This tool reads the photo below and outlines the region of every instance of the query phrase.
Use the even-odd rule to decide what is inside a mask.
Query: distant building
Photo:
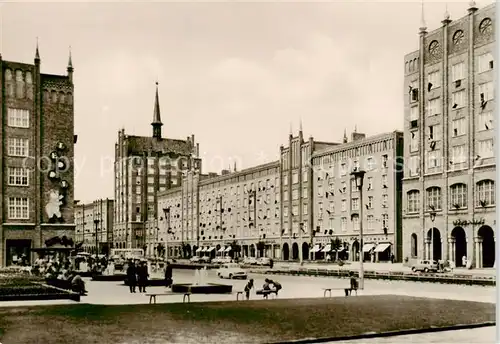
[[[201,169],[201,160],[199,156],[199,145],[195,143],[194,134],[184,140],[172,139],[162,137],[162,127],[158,91],[157,86],[155,98],[152,126],[153,132],[151,137],[128,135],[121,129],[118,134],[118,141],[115,145],[115,211],[113,240],[115,248],[143,248],[146,244],[146,225],[157,220],[157,193],[180,185],[183,171]]]
[[[494,86],[494,57],[496,53],[495,28],[495,3],[478,11],[472,0],[467,15],[453,22],[446,13],[441,27],[431,32],[427,32],[426,25],[422,22],[419,50],[405,56],[405,142],[404,156],[407,162],[404,174],[403,189],[403,248],[405,259],[440,259],[454,261],[457,266],[462,266],[463,256],[476,267],[493,267],[495,262],[495,220],[496,216],[495,185],[496,168],[494,142],[495,133],[493,115],[495,109]]]
[[[112,199],[100,199],[91,203],[85,204],[77,204],[75,207],[75,232],[76,244],[82,248],[84,252],[92,253],[96,253],[96,245],[98,248],[98,254],[107,254],[112,247],[113,239],[114,202]]]
[[[59,242],[70,248],[74,239],[74,141],[75,143],[73,96],[74,92],[72,60],[70,55],[66,75],[41,74],[41,61],[37,45],[34,64],[29,64],[3,60],[0,55],[0,83],[2,92],[0,94],[0,110],[2,121],[0,136],[0,159],[3,167],[0,171],[1,180],[0,193],[2,200],[0,204],[0,266],[11,265],[15,259],[23,255],[32,261],[37,257],[32,250],[45,248]]]

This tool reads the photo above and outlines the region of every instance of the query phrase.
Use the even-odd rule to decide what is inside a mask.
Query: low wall
[[[451,284],[492,286],[496,286],[496,276],[480,276],[469,274],[437,273],[419,273],[394,271],[388,272],[378,272],[368,270],[364,272],[364,278],[373,279],[398,280]],[[255,270],[250,272],[265,274],[273,274],[311,276],[328,276],[345,278],[349,277],[350,272],[356,277],[360,276],[358,270],[336,269],[306,268],[300,268],[298,269],[275,269]]]

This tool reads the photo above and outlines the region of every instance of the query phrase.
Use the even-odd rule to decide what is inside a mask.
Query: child
[[[253,287],[254,289],[254,280],[252,279],[250,279],[248,283],[246,285],[244,289],[246,296],[246,300],[249,300],[250,295],[250,291]]]

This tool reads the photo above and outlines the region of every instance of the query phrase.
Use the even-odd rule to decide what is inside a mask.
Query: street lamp
[[[360,244],[359,248],[361,252],[359,253],[360,259],[359,282],[359,289],[362,290],[364,289],[364,268],[363,263],[364,259],[363,244],[363,207],[364,209],[363,200],[363,186],[364,176],[366,172],[362,170],[355,169],[350,173],[353,178],[356,186],[360,193],[360,198],[359,207],[360,211],[359,216],[359,240]]]
[[[98,257],[98,225],[100,221],[99,219],[94,219],[95,229],[95,236],[96,252],[96,260]]]
[[[166,234],[165,253],[165,259],[167,262],[168,258],[168,254],[169,250],[168,245],[168,236],[170,229],[170,207],[166,207],[168,208],[163,208],[166,224]]]
[[[436,213],[435,211],[431,211],[430,214],[430,218],[432,223],[431,234],[431,245],[430,254],[429,256],[430,260],[434,260],[434,222],[436,217]]]

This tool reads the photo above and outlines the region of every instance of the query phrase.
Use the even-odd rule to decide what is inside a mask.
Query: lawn
[[[495,304],[395,296],[359,296],[353,297],[303,299],[287,299],[229,302],[194,303],[187,304],[127,305],[114,306],[79,304],[71,305],[0,308],[0,342],[12,344],[48,343],[52,344],[127,343],[267,343],[307,338],[334,337],[357,335],[368,332],[383,332],[405,329],[439,327],[460,324],[471,324],[495,320]]]

